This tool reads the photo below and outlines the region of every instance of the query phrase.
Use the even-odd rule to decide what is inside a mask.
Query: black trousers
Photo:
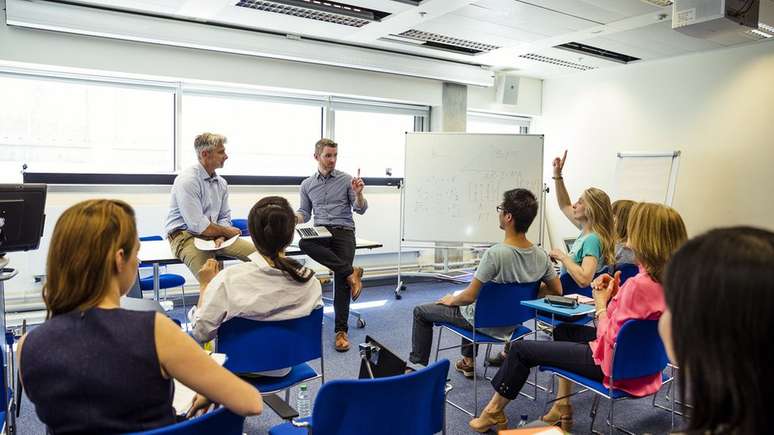
[[[334,295],[335,332],[348,331],[348,320],[350,305],[351,291],[346,279],[353,271],[352,264],[354,257],[356,243],[354,230],[345,227],[325,226],[331,233],[333,237],[318,239],[301,239],[298,247],[311,258],[333,271],[335,288]]]
[[[588,343],[596,339],[596,328],[583,325],[562,324],[554,329],[554,341],[521,340],[512,344],[505,360],[493,379],[492,384],[495,390],[504,397],[510,400],[516,399],[519,392],[528,378],[531,368],[541,365],[547,365],[570,371],[597,381],[602,381],[604,376],[600,367],[594,362],[591,349]]]
[[[413,363],[417,364],[428,365],[432,346],[433,332],[433,322],[447,322],[459,327],[472,331],[473,327],[462,315],[459,307],[455,306],[451,307],[434,303],[429,303],[416,306],[413,311],[412,342],[412,348],[409,359]],[[474,357],[477,351],[469,340],[461,337],[461,354],[466,357]]]

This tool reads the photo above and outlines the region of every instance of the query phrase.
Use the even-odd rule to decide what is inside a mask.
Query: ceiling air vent
[[[378,21],[389,15],[389,13],[325,0],[274,0],[270,1],[250,0],[241,0],[234,6],[248,8],[267,12],[278,13],[308,19],[355,27],[361,27],[371,22]]]
[[[634,61],[641,60],[638,58],[600,48],[587,45],[576,42],[572,42],[556,46],[555,48],[561,49],[602,59],[620,63],[628,63]]]
[[[497,46],[448,36],[434,33],[426,32],[414,29],[410,29],[399,34],[393,34],[383,39],[400,42],[408,43],[416,45],[464,54],[476,54],[488,52],[501,47]]]
[[[591,66],[568,61],[556,58],[549,57],[531,53],[527,53],[519,56],[519,57],[539,62],[546,63],[566,68],[574,69],[584,71],[595,69],[595,67]]]

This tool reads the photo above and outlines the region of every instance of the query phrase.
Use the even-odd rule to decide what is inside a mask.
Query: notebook
[[[176,379],[174,381],[174,389],[173,406],[177,415],[184,415],[189,411],[196,393]],[[225,362],[227,357],[226,354],[220,353],[210,353],[211,358],[217,363],[222,366]]]
[[[316,226],[312,227],[297,227],[296,231],[302,239],[308,239],[327,238],[332,237],[330,231],[326,228],[322,226]]]

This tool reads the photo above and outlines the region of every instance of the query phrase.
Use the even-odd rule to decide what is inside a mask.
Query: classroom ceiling
[[[493,70],[514,71],[523,75],[544,78],[600,68],[612,68],[628,62],[641,62],[719,48],[733,43],[697,38],[673,30],[671,26],[672,6],[660,7],[663,0],[336,0],[133,0],[70,0],[66,2],[149,15],[283,35],[291,39],[306,39],[410,54],[424,57],[484,66]],[[759,34],[749,33],[740,43],[755,43],[767,34],[774,35],[774,0],[761,0],[761,22],[773,27],[761,26]],[[605,57],[610,54],[624,55],[616,61]]]

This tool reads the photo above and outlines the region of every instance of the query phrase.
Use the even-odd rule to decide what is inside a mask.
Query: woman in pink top
[[[611,370],[613,347],[621,326],[629,319],[658,319],[666,307],[660,278],[667,261],[687,238],[684,224],[679,214],[671,208],[660,204],[638,203],[631,211],[628,226],[628,245],[634,252],[641,271],[619,288],[620,271],[613,277],[604,274],[593,282],[597,321],[597,329],[591,326],[563,324],[554,330],[554,341],[521,340],[512,346],[507,358],[493,379],[494,395],[479,417],[470,421],[470,427],[479,432],[486,432],[491,428],[504,429],[508,424],[503,408],[517,397],[532,368],[539,365],[548,365],[573,372],[607,384]],[[571,383],[560,382],[557,394],[560,398],[543,420],[553,424],[561,423],[563,430],[570,431],[572,423],[572,410],[568,396],[571,392]],[[660,373],[616,383],[615,387],[637,396],[643,396],[657,391],[661,384]]]

